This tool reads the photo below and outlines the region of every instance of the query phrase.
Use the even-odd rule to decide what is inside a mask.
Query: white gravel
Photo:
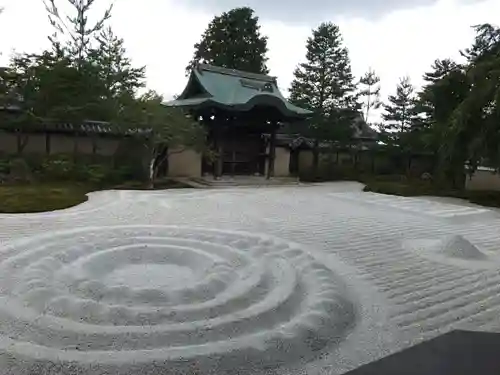
[[[24,215],[0,215],[0,374],[247,374],[339,374],[400,349],[455,328],[467,328],[500,331],[500,213],[480,207],[420,198],[401,198],[361,192],[359,183],[339,183],[296,187],[240,188],[217,190],[178,190],[147,192],[109,191],[91,194],[88,202],[72,209],[49,213]]]

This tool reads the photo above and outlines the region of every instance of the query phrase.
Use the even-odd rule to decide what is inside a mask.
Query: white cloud
[[[394,12],[374,21],[352,18],[330,18],[325,15],[324,20],[338,23],[350,53],[354,72],[358,77],[371,66],[381,75],[384,95],[391,93],[394,89],[399,77],[408,74],[416,85],[421,84],[421,77],[436,58],[459,57],[458,51],[470,45],[473,37],[472,25],[485,22],[500,24],[500,2],[496,0],[487,0],[478,3],[465,5],[458,0],[441,0],[436,5]],[[188,9],[184,6],[175,5],[173,0],[120,0],[115,6],[112,23],[116,33],[125,39],[127,49],[135,64],[147,66],[148,86],[169,97],[181,92],[186,82],[184,70],[193,53],[193,47],[214,15],[198,9]],[[2,0],[6,10],[0,17],[0,51],[4,53],[0,58],[0,62],[5,64],[12,49],[23,51],[36,51],[48,46],[46,36],[51,32],[41,0]],[[272,74],[278,76],[280,87],[287,88],[292,78],[295,66],[304,59],[305,42],[315,25],[299,26],[262,18],[262,32],[269,36],[269,66]],[[97,3],[104,9],[107,3],[103,0]]]

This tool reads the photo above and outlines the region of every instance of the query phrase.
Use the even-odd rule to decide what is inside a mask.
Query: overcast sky
[[[421,84],[421,77],[436,58],[459,57],[458,51],[469,46],[474,34],[469,26],[487,22],[500,25],[500,0],[295,0],[116,0],[111,24],[118,35],[124,38],[130,56],[136,65],[147,65],[148,86],[169,97],[181,92],[186,82],[184,70],[193,53],[193,47],[214,15],[237,6],[250,5],[260,17],[263,33],[269,37],[269,65],[272,75],[277,76],[280,87],[286,91],[292,78],[295,66],[304,59],[305,42],[312,29],[323,21],[331,21],[339,25],[349,51],[354,73],[359,77],[371,66],[381,76],[383,96],[393,92],[400,76],[409,75],[415,85]],[[47,36],[52,30],[47,20],[42,0],[0,0],[6,11],[0,15],[0,64],[6,64],[13,50],[19,52],[38,51],[48,46]],[[96,13],[106,7],[108,0],[97,0]],[[68,0],[55,0],[63,4]]]

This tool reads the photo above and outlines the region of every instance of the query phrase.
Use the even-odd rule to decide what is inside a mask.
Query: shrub
[[[9,181],[14,182],[32,182],[33,179],[31,170],[29,166],[24,159],[18,158],[11,160],[9,168]]]
[[[299,172],[299,179],[304,182],[316,182],[339,181],[345,181],[349,180],[354,181],[359,180],[361,174],[351,165],[340,165],[332,163],[325,163],[320,165],[317,171],[312,168],[306,171]]]
[[[417,180],[413,181],[404,180],[400,181],[391,181],[377,180],[378,176],[373,179],[365,181],[366,185],[364,191],[401,196],[437,195],[438,190],[431,184]]]
[[[7,159],[0,159],[0,174],[8,175],[10,172],[10,161]]]
[[[403,182],[393,182],[376,180],[379,177],[366,181],[364,191],[401,196],[437,196],[457,198],[466,200],[476,204],[488,207],[500,207],[500,191],[479,191],[453,190],[440,187],[430,181],[414,180]]]
[[[50,158],[45,159],[41,166],[41,174],[45,180],[70,180],[74,177],[75,169],[74,163],[67,157],[60,156],[56,158]]]

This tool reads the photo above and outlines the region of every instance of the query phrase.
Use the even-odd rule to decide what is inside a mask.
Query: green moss
[[[131,181],[120,186],[112,185],[107,186],[88,184],[84,184],[64,182],[45,184],[22,184],[0,185],[0,213],[29,213],[50,211],[68,208],[79,204],[85,202],[87,198],[86,194],[93,191],[106,189],[148,190],[148,186],[144,182],[136,181]],[[155,185],[154,189],[173,189],[190,187],[177,181],[169,179],[160,179]]]
[[[68,208],[77,205],[86,201],[87,197],[85,194],[92,190],[88,187],[77,185],[61,185],[57,186],[37,185],[6,185],[0,187],[0,213],[22,213],[50,211]]]

